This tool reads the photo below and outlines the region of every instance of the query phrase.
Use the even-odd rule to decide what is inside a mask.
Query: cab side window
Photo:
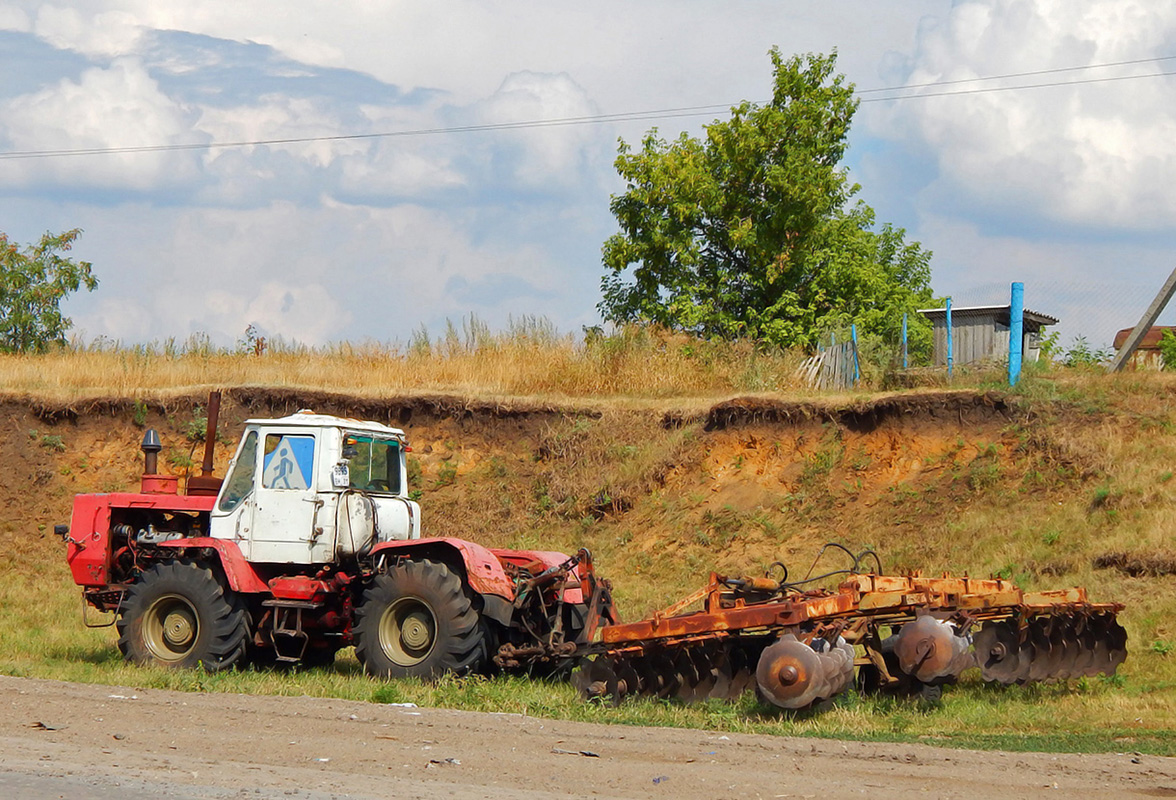
[[[224,489],[217,508],[223,512],[229,512],[236,508],[247,495],[252,491],[256,466],[257,444],[258,434],[254,431],[250,431],[247,436],[240,450],[231,472],[225,482]]]

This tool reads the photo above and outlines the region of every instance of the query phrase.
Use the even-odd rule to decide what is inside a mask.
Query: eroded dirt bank
[[[742,572],[793,554],[805,559],[830,538],[878,543],[871,531],[883,523],[890,537],[916,530],[940,508],[892,510],[895,503],[946,482],[944,491],[927,495],[958,505],[953,497],[996,474],[999,461],[1009,461],[1018,445],[1006,430],[1019,411],[998,394],[960,391],[902,395],[844,404],[743,398],[689,411],[470,401],[440,396],[364,400],[338,395],[240,387],[226,392],[222,405],[215,471],[223,474],[246,418],[281,416],[302,409],[381,421],[406,429],[411,445],[410,482],[420,494],[428,534],[460,536],[503,547],[522,544],[575,549],[584,543],[618,559],[617,570],[670,573],[648,560],[650,551],[682,560],[697,555],[700,576],[712,568]],[[66,520],[75,493],[136,490],[142,459],[137,447],[146,427],[158,428],[164,443],[160,470],[182,475],[199,469],[202,394],[147,405],[131,399],[98,399],[62,406],[15,398],[0,402],[0,460],[6,467],[0,485],[0,566],[22,567],[32,549],[53,559],[52,525]]]
[[[0,794],[11,800],[59,795],[97,800],[157,797],[366,798],[549,798],[580,797],[756,798],[868,796],[877,800],[912,798],[1163,797],[1176,795],[1176,759],[1133,755],[1056,755],[948,750],[922,745],[861,743],[551,721],[523,716],[396,707],[323,699],[198,694],[0,677]]]

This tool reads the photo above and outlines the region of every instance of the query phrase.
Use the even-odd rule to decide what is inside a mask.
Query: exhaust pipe
[[[221,391],[211,391],[209,397],[207,411],[207,419],[204,455],[199,476],[190,476],[187,481],[186,494],[190,496],[214,496],[218,494],[223,480],[213,475],[214,462],[214,454],[221,396]]]

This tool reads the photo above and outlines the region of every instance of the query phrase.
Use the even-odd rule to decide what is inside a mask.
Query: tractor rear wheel
[[[390,678],[412,677],[433,681],[446,673],[462,675],[480,668],[487,659],[487,646],[480,616],[462,579],[442,563],[421,560],[400,563],[374,579],[356,613],[356,655],[366,672],[374,676]]]
[[[136,664],[183,668],[191,668],[201,665],[210,672],[229,668],[243,661],[247,640],[248,616],[240,601],[232,591],[222,586],[211,570],[188,561],[156,563],[143,572],[138,580],[129,587],[117,625],[120,649],[126,660]]]

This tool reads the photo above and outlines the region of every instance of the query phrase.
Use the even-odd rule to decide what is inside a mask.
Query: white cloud
[[[1170,146],[1176,135],[1176,78],[1162,77],[912,100],[896,103],[880,130],[933,152],[940,176],[928,191],[929,203],[954,202],[959,208],[994,217],[1036,219],[1114,229],[1162,229],[1176,225],[1176,197],[1168,189],[1176,180],[1176,151]],[[1098,0],[1077,4],[1063,0],[970,0],[956,4],[942,20],[925,24],[910,66],[909,84],[954,80],[1171,55],[1167,46],[1176,32],[1176,5],[1138,0]],[[1117,76],[1136,76],[1161,71],[1162,65],[1150,64],[1040,75],[995,85],[1048,83]]]
[[[268,280],[250,293],[219,290],[209,290],[201,299],[205,312],[199,320],[210,329],[220,332],[237,330],[243,333],[249,325],[255,325],[262,332],[270,335],[279,334],[288,339],[308,344],[323,344],[351,323],[352,315],[343,309],[327,288],[319,284],[294,284]]]
[[[122,10],[99,11],[90,15],[74,8],[45,4],[38,7],[35,18],[34,31],[38,36],[55,45],[91,55],[116,56],[133,52],[143,33],[143,29],[137,17]]]
[[[509,158],[511,178],[522,187],[535,188],[574,184],[580,182],[582,169],[594,155],[598,163],[605,153],[598,130],[588,126],[553,126],[496,132],[491,139],[497,158]],[[545,74],[526,71],[509,75],[493,95],[471,107],[471,114],[478,123],[491,125],[533,120],[563,120],[599,114],[599,109],[583,89],[565,73]],[[605,158],[602,165],[607,166],[609,159]]]
[[[270,94],[261,96],[251,105],[226,108],[204,106],[197,127],[213,141],[232,142],[311,138],[335,136],[345,133],[339,119],[329,110],[313,99]],[[342,154],[358,152],[366,148],[366,144],[349,141],[312,141],[293,143],[264,145],[271,150],[290,153],[314,166],[327,166]],[[209,159],[215,159],[222,150],[209,153]]]
[[[12,98],[0,107],[0,135],[7,139],[14,151],[151,146],[184,140],[189,129],[185,110],[164,95],[136,58],[117,59],[107,68],[93,68],[84,72],[78,82],[65,79],[41,91]],[[42,181],[73,186],[85,185],[142,190],[159,189],[195,175],[191,156],[174,153],[137,153],[45,159],[7,160],[0,163],[0,178],[17,185]]]
[[[14,5],[8,3],[4,3],[0,5],[0,30],[5,30],[23,32],[27,32],[31,30],[31,23],[29,15],[22,9]]]
[[[269,335],[315,344],[347,338],[406,339],[422,321],[433,327],[474,311],[497,326],[511,314],[565,313],[583,304],[583,298],[558,296],[570,281],[560,270],[559,256],[529,242],[488,243],[471,238],[468,214],[406,205],[373,209],[327,201],[315,209],[280,201],[260,208],[171,210],[144,205],[99,208],[72,205],[61,209],[43,200],[26,211],[35,219],[55,222],[46,211],[75,221],[87,228],[76,256],[92,261],[101,286],[97,292],[72,296],[66,310],[89,338],[102,335],[131,342],[208,333],[218,344],[232,344],[252,322]],[[558,298],[537,308],[542,298]]]

